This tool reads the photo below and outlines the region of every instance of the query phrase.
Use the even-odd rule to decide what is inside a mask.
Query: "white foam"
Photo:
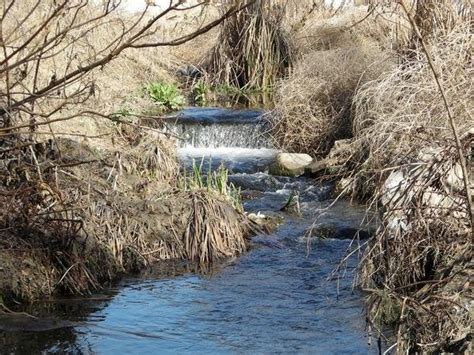
[[[193,158],[230,158],[233,160],[260,159],[274,159],[278,151],[270,148],[262,148],[256,149],[252,148],[230,147],[219,147],[215,148],[207,147],[199,147],[185,146],[187,147],[178,148],[178,155],[182,157]]]

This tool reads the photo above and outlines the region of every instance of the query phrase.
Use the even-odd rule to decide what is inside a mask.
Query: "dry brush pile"
[[[377,5],[362,13],[357,10],[327,19],[322,14],[307,18],[295,37],[299,42],[299,54],[289,75],[278,85],[273,133],[277,144],[288,150],[325,157],[338,139],[348,138],[327,156],[326,162],[337,156],[339,174],[350,177],[344,183],[345,188],[377,210],[379,227],[375,235],[364,246],[357,282],[368,294],[367,310],[370,327],[379,330],[382,338],[387,325],[395,329],[394,337],[385,340],[393,341],[398,353],[464,350],[472,337],[472,292],[469,281],[473,273],[471,245],[473,236],[471,195],[474,191],[473,184],[466,176],[471,169],[462,167],[471,161],[474,138],[472,67],[473,38],[472,11],[469,1],[426,1],[404,1],[409,7],[403,8],[400,0],[387,6]]]

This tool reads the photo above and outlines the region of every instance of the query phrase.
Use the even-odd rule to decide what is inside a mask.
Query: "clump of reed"
[[[238,211],[243,212],[243,208],[241,198],[241,190],[232,183],[229,183],[228,178],[228,170],[221,164],[218,169],[213,171],[210,165],[206,174],[204,171],[203,161],[198,165],[194,160],[191,173],[185,172],[180,178],[178,184],[179,188],[183,191],[187,191],[206,190],[208,193],[213,194],[226,199]]]
[[[187,259],[198,261],[204,265],[209,265],[209,263],[229,257],[237,256],[247,250],[247,237],[249,230],[250,222],[244,223],[246,219],[243,214],[236,210],[224,200],[220,200],[202,190],[191,192],[192,209],[184,236],[184,246],[186,253]]]
[[[246,8],[228,19],[221,26],[221,31],[216,45],[211,52],[211,57],[207,66],[207,71],[213,84],[223,84],[233,87],[251,89],[257,89],[263,91],[271,90],[276,78],[284,76],[291,64],[291,50],[287,35],[282,25],[285,8],[283,2],[274,0],[268,1],[258,0],[254,1],[242,0],[242,4],[247,4]],[[233,2],[224,3],[223,9],[231,6]]]
[[[181,176],[179,185],[181,190],[186,192],[190,196],[192,203],[191,212],[184,236],[184,246],[187,258],[198,262],[204,266],[227,257],[234,257],[246,251],[248,247],[247,238],[250,232],[256,229],[254,225],[243,213],[243,208],[240,195],[240,189],[228,182],[228,171],[221,165],[215,172],[210,169],[204,174],[202,161],[200,165],[193,162],[192,173]]]

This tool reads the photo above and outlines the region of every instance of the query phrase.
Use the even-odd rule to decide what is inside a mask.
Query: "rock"
[[[460,192],[464,191],[464,186],[463,173],[462,169],[461,164],[457,163],[448,171],[444,180],[444,181],[449,190],[456,192]]]
[[[283,221],[282,217],[278,216],[271,216],[263,214],[259,211],[258,213],[251,213],[247,214],[247,218],[253,222],[261,228],[263,229],[261,230],[267,233],[270,233],[276,229],[278,225],[282,223]]]
[[[287,203],[279,210],[290,213],[300,214],[300,209],[299,196],[298,192],[294,191],[293,190],[289,197]]]
[[[334,224],[320,224],[315,226],[308,230],[307,235],[309,238],[328,239],[328,238],[335,239],[352,239],[356,237],[363,239],[368,239],[374,232],[354,226],[349,226]]]
[[[340,164],[344,160],[345,160],[350,157],[351,153],[352,155],[352,150],[350,146],[351,142],[351,139],[342,139],[334,142],[334,144],[330,151],[328,155],[328,158],[334,161],[335,164]]]
[[[257,213],[251,213],[246,216],[252,221],[261,226],[266,224],[267,217],[259,212]]]
[[[428,163],[436,161],[437,162],[441,161],[443,149],[441,148],[433,148],[430,147],[426,148],[422,148],[418,155],[418,159],[422,162]]]
[[[310,164],[306,167],[304,171],[305,175],[314,176],[318,175],[322,173],[327,169],[328,165],[328,161],[326,160],[318,160],[320,161],[315,161]]]
[[[286,176],[290,176],[294,177],[302,175],[305,171],[305,168],[314,160],[308,154],[288,153],[279,153],[276,158],[276,162],[271,165],[269,170],[272,175]]]
[[[201,77],[202,75],[202,70],[199,68],[193,65],[187,65],[180,68],[178,68],[177,72],[178,74],[186,77],[197,78]]]
[[[402,201],[399,200],[403,197],[404,191],[407,187],[407,183],[405,174],[402,170],[392,172],[386,180],[382,189],[381,201],[384,206],[389,206],[393,207],[402,205]]]
[[[267,191],[271,189],[283,188],[284,184],[282,183],[273,176],[268,175],[263,173],[256,173],[251,175],[247,174],[237,174],[229,176],[229,181],[237,187],[240,187],[242,191],[249,190],[263,192]]]
[[[352,194],[355,190],[356,186],[356,182],[355,178],[351,177],[347,177],[349,178],[342,178],[336,183],[335,192],[338,194],[342,194],[343,196],[347,196]]]

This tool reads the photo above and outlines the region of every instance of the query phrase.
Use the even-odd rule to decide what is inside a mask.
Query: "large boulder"
[[[275,162],[271,165],[269,170],[272,175],[287,176],[295,177],[303,174],[307,166],[313,161],[312,157],[307,154],[291,153],[278,153]]]

